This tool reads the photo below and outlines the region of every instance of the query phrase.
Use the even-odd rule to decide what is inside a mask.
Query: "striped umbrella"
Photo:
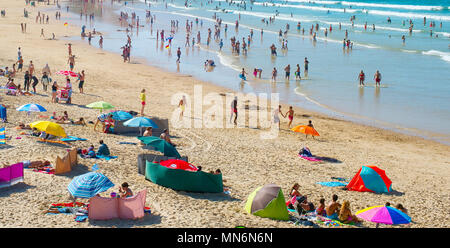
[[[356,212],[356,216],[367,221],[384,224],[390,225],[401,224],[408,224],[411,222],[411,218],[406,214],[399,210],[393,207],[380,205],[381,206],[375,206],[364,209]]]
[[[47,110],[43,107],[42,106],[37,104],[32,103],[30,104],[26,104],[21,106],[16,109],[18,111],[36,112],[46,112]]]
[[[68,186],[68,190],[74,197],[85,198],[90,198],[95,196],[100,193],[105,191],[114,186],[114,184],[104,175],[100,173],[96,172],[89,172],[82,175],[75,177]]]

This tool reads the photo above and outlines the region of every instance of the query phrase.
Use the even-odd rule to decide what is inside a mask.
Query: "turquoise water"
[[[164,2],[151,2],[151,7],[140,2],[103,3],[103,8],[96,12],[95,23],[79,17],[78,4],[72,3],[74,14],[68,20],[109,33],[104,36],[104,49],[115,52],[121,52],[120,47],[126,43],[126,32],[116,30],[125,28],[111,23],[108,10],[111,6],[116,14],[122,11],[129,13],[135,12],[144,27],[129,33],[133,44],[131,55],[145,58],[150,64],[181,73],[193,75],[201,79],[239,91],[250,92],[279,93],[282,102],[358,122],[426,137],[450,144],[450,1],[416,1],[412,0],[376,1],[310,1],[302,0],[280,1],[244,1],[236,1],[232,4],[225,1],[188,1],[188,8],[183,0],[176,0],[167,2],[167,9]],[[231,54],[230,38],[234,36],[241,41],[250,34],[250,28],[254,33],[252,42],[246,56]],[[179,20],[179,27],[174,36],[171,48],[166,49],[164,44],[156,39],[156,31],[164,29],[167,35],[170,29],[170,20]],[[207,31],[210,27],[214,36],[214,15],[222,19],[221,37],[224,43],[223,50],[219,51],[218,41],[212,40],[209,46],[206,45]],[[193,21],[193,38],[200,30],[202,45],[185,48],[185,20]],[[294,75],[295,65],[300,64],[303,77],[303,61],[306,56],[309,61],[309,79],[296,81]],[[288,52],[282,52],[278,31],[286,31],[286,23],[291,26],[285,38],[288,42]],[[204,71],[203,64],[206,59],[213,59],[218,66],[211,72]],[[382,74],[381,88],[374,88],[373,75],[377,69]],[[359,87],[357,78],[361,69],[365,71],[367,87]],[[354,49],[343,49],[342,44],[346,30]],[[153,26],[145,20],[145,10],[149,10],[157,18]],[[284,66],[291,64],[291,81],[284,80]],[[254,79],[252,73],[254,67],[263,69],[262,79]],[[176,47],[182,47],[181,63],[178,68],[176,62]],[[275,66],[279,72],[276,84],[271,82],[271,71]],[[248,73],[248,81],[242,82],[238,76],[243,67]],[[277,46],[278,57],[271,57],[269,47],[272,43]],[[313,40],[309,33],[312,24],[318,40]],[[275,16],[275,22],[267,24],[261,21]],[[331,25],[333,29],[325,38],[324,31]],[[410,18],[414,25],[413,30],[409,34]],[[235,29],[235,21],[239,19],[239,30]],[[98,46],[96,36],[93,40],[93,46]],[[195,18],[204,24],[196,26]],[[225,36],[224,28],[226,23],[229,27]],[[435,22],[435,26],[430,28],[430,21]],[[404,34],[406,39],[404,44],[401,38]],[[299,21],[302,29],[296,29]],[[386,22],[389,16],[392,23]],[[353,24],[349,19],[354,16]],[[363,28],[367,21],[367,29]],[[320,29],[315,29],[317,23]]]

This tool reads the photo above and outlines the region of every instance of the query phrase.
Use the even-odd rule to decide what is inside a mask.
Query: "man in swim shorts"
[[[326,212],[327,218],[338,220],[338,216],[339,210],[341,206],[341,204],[337,202],[338,198],[338,196],[334,194],[332,197],[332,202],[325,208]]]

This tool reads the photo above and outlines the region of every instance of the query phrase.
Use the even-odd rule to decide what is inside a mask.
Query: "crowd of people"
[[[322,216],[333,220],[337,220],[345,224],[352,223],[358,223],[363,221],[353,214],[350,206],[350,202],[346,199],[342,204],[338,202],[339,196],[335,194],[332,195],[331,200],[327,205],[324,198],[320,198],[318,205],[316,207],[310,200],[309,202],[306,195],[300,193],[299,189],[300,185],[296,182],[289,191],[288,198],[288,208],[297,210],[297,211],[300,216],[305,214],[312,213],[318,216]],[[407,214],[407,211],[402,204],[398,204],[394,207],[396,208],[406,214]],[[386,202],[385,206],[390,206],[390,202]]]

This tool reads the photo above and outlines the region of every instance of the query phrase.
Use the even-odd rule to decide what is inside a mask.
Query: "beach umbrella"
[[[106,176],[101,173],[95,172],[89,172],[76,177],[72,180],[68,186],[68,190],[72,195],[73,197],[86,198],[90,198],[95,196],[100,193],[105,191],[114,186],[114,185]]]
[[[142,127],[147,127],[158,128],[157,124],[150,119],[145,117],[136,117],[134,118],[129,120],[123,123],[124,126],[135,127],[139,127],[140,131],[140,134],[142,134]]]
[[[176,149],[176,148],[166,141],[160,138],[151,136],[138,136],[137,138],[147,145],[156,148],[156,150],[161,152],[166,156],[171,157],[182,158]]]
[[[249,195],[246,204],[244,208],[247,212],[257,216],[274,219],[281,220],[289,220],[289,215],[288,211],[286,207],[285,199],[282,191],[280,187],[274,184],[267,184],[267,185],[259,187]]]
[[[72,71],[62,70],[59,71],[55,73],[57,74],[73,77],[78,77],[78,74]]]
[[[132,116],[130,113],[123,111],[115,111],[110,113],[112,115],[112,119],[116,120],[121,121],[127,120],[133,118],[133,114]]]
[[[384,224],[390,225],[403,224],[408,224],[411,222],[411,218],[406,214],[399,210],[393,207],[380,205],[381,206],[375,206],[364,209],[356,212],[356,216],[367,221]]]
[[[37,121],[30,124],[29,124],[31,128],[35,128],[48,134],[56,136],[67,137],[67,136],[63,128],[58,124],[53,122],[47,121]]]
[[[98,109],[102,110],[107,109],[111,109],[115,108],[114,106],[109,103],[102,101],[97,101],[99,102],[94,102],[87,105],[86,106],[86,107],[94,109]]]
[[[157,124],[155,122],[148,118],[144,117],[135,117],[123,123],[125,126],[134,127],[147,127],[158,128]]]
[[[37,104],[32,103],[30,104],[26,104],[21,106],[16,109],[18,111],[36,112],[46,112],[47,110],[43,107],[42,106]]]
[[[183,160],[175,159],[168,159],[170,160],[161,161],[158,163],[162,166],[173,169],[179,169],[189,171],[198,171],[198,168],[195,166]]]
[[[297,132],[303,133],[307,135],[318,136],[320,136],[318,132],[312,127],[305,125],[298,125],[291,129],[292,131]]]

